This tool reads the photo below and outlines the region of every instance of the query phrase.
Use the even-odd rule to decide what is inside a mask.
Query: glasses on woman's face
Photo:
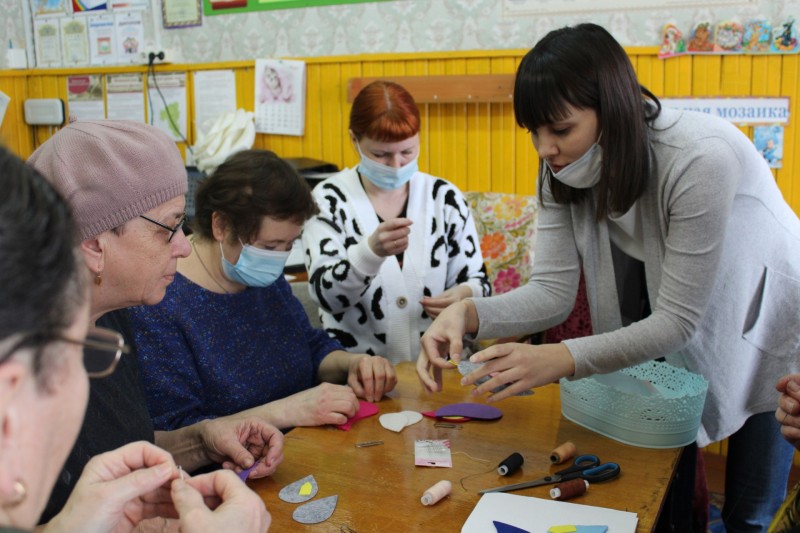
[[[65,338],[58,339],[74,344],[81,345],[83,349],[83,363],[89,378],[98,378],[110,375],[114,370],[122,354],[130,353],[130,347],[125,342],[121,334],[113,330],[99,327],[90,327],[85,339],[81,341]]]
[[[157,221],[150,218],[144,215],[140,215],[140,217],[168,231],[170,235],[168,239],[168,244],[175,235],[184,225],[186,221],[186,213],[183,213],[177,225],[173,227],[170,227]]]

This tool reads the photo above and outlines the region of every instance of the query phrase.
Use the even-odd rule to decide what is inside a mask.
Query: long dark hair
[[[0,300],[0,342],[9,341],[12,347],[0,352],[0,364],[4,363],[20,349],[33,350],[33,369],[40,382],[46,381],[48,365],[45,360],[46,347],[72,325],[77,311],[85,301],[87,277],[79,265],[81,261],[77,252],[78,237],[70,210],[63,198],[39,173],[4,148],[0,147],[0,190],[4,191],[0,198],[0,286],[3,294]]]
[[[514,112],[518,124],[530,131],[566,118],[568,105],[582,109],[596,110],[602,134],[599,143],[603,152],[602,170],[599,185],[597,219],[602,219],[609,211],[626,212],[643,193],[651,170],[648,127],[661,112],[660,101],[648,90],[639,84],[631,63],[624,50],[602,26],[587,23],[551,31],[525,55],[517,71],[514,92]],[[543,183],[546,178],[557,203],[578,203],[589,196],[591,189],[579,189],[566,186],[554,178],[549,168],[540,160],[538,191],[542,190]]]

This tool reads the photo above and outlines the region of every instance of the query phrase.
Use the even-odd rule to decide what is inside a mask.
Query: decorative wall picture
[[[773,24],[764,17],[747,20],[743,25],[736,20],[727,20],[713,24],[708,21],[702,21],[694,25],[688,38],[684,38],[682,30],[670,23],[663,25],[659,58],[667,58],[687,54],[784,54],[797,53],[799,44],[796,20],[791,16],[779,24]]]
[[[255,98],[256,132],[278,134],[295,135],[302,135],[304,130],[305,90],[305,63],[301,61],[262,59],[256,61]]]
[[[784,128],[779,125],[773,125],[769,126],[758,126],[754,127],[754,143],[759,152],[760,152],[771,168],[782,168]]]
[[[773,30],[773,37],[771,51],[779,53],[793,53],[798,51],[798,34],[795,19],[790,18],[780,26],[776,26]]]

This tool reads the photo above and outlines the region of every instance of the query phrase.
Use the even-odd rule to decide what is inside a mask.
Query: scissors
[[[619,475],[621,470],[619,464],[611,462],[602,463],[596,455],[590,454],[585,454],[576,457],[572,466],[544,477],[529,481],[481,490],[479,494],[495,492],[504,492],[550,484],[554,484],[573,479],[581,478],[593,483],[611,479]]]

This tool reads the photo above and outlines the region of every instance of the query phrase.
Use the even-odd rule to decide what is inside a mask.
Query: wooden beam
[[[347,95],[347,100],[350,104],[363,87],[376,80],[392,81],[401,85],[410,92],[418,104],[429,103],[457,103],[512,102],[515,74],[479,74],[477,75],[442,75],[420,76],[395,76],[375,78],[352,78],[348,80]]]

